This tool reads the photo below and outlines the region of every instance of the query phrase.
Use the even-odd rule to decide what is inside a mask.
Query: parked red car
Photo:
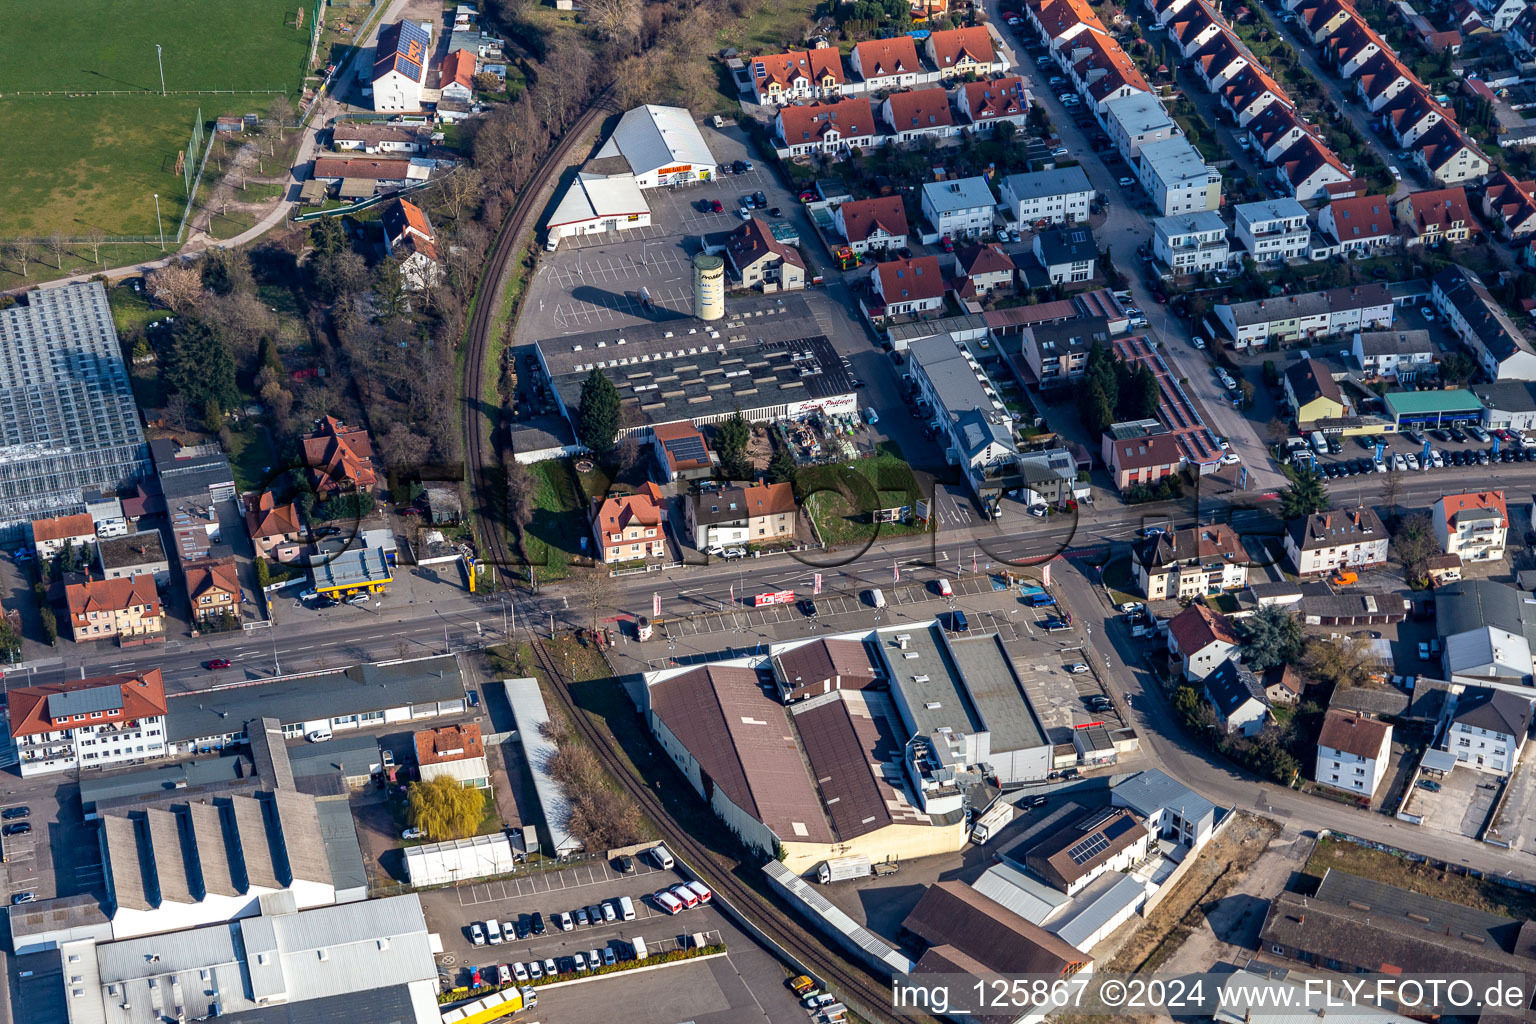
[[[206,669],[211,670],[228,669],[233,665],[229,659],[213,659],[206,663]]]
[[[712,212],[719,213],[723,212],[724,208],[722,204],[719,200],[711,200],[711,208]]]
[[[401,509],[400,514],[404,516],[416,516],[421,514],[420,509],[413,507],[408,507]]]

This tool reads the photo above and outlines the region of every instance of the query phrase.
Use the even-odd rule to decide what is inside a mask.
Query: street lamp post
[[[157,192],[154,197],[157,215],[157,223],[160,240],[160,247],[163,253],[165,247],[163,229],[163,222],[161,218],[160,207]]]
[[[157,64],[159,68],[159,73],[162,90],[162,96],[166,95],[163,71],[163,66],[162,49],[160,44],[156,44],[157,56]]]

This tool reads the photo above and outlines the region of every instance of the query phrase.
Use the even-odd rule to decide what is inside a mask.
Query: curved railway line
[[[569,695],[568,681],[540,640],[533,639],[533,650],[567,716],[619,785],[663,831],[666,843],[697,869],[709,871],[708,883],[783,949],[840,991],[849,1002],[873,1019],[894,1022],[895,1018],[885,1009],[891,996],[883,983],[862,966],[814,938],[785,911],[734,874],[734,865],[679,828],[651,789],[634,777]],[[481,399],[484,393],[485,357],[494,318],[496,288],[511,258],[520,253],[540,204],[543,184],[597,120],[612,109],[613,85],[600,94],[537,168],[508,216],[481,281],[489,286],[479,298],[470,322],[463,391],[467,473],[476,515],[482,519],[483,555],[499,566],[513,565],[508,540],[494,511],[503,504],[486,490],[498,481],[493,469],[501,463],[494,442],[483,429]]]

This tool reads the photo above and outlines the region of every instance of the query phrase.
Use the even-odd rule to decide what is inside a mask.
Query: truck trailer
[[[999,798],[974,822],[970,836],[970,841],[978,845],[983,845],[998,834],[1014,817],[1015,808],[1012,803]]]
[[[851,856],[829,859],[818,866],[818,880],[824,884],[851,879],[867,877],[873,873],[870,859],[866,856]]]
[[[537,992],[531,985],[519,988],[510,988],[443,1012],[441,1016],[442,1024],[487,1024],[504,1019],[523,1010],[536,1007],[538,998]]]

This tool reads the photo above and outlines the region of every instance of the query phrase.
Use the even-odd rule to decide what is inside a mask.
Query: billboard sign
[[[758,607],[793,603],[796,593],[792,590],[758,594],[754,596],[754,606]]]

